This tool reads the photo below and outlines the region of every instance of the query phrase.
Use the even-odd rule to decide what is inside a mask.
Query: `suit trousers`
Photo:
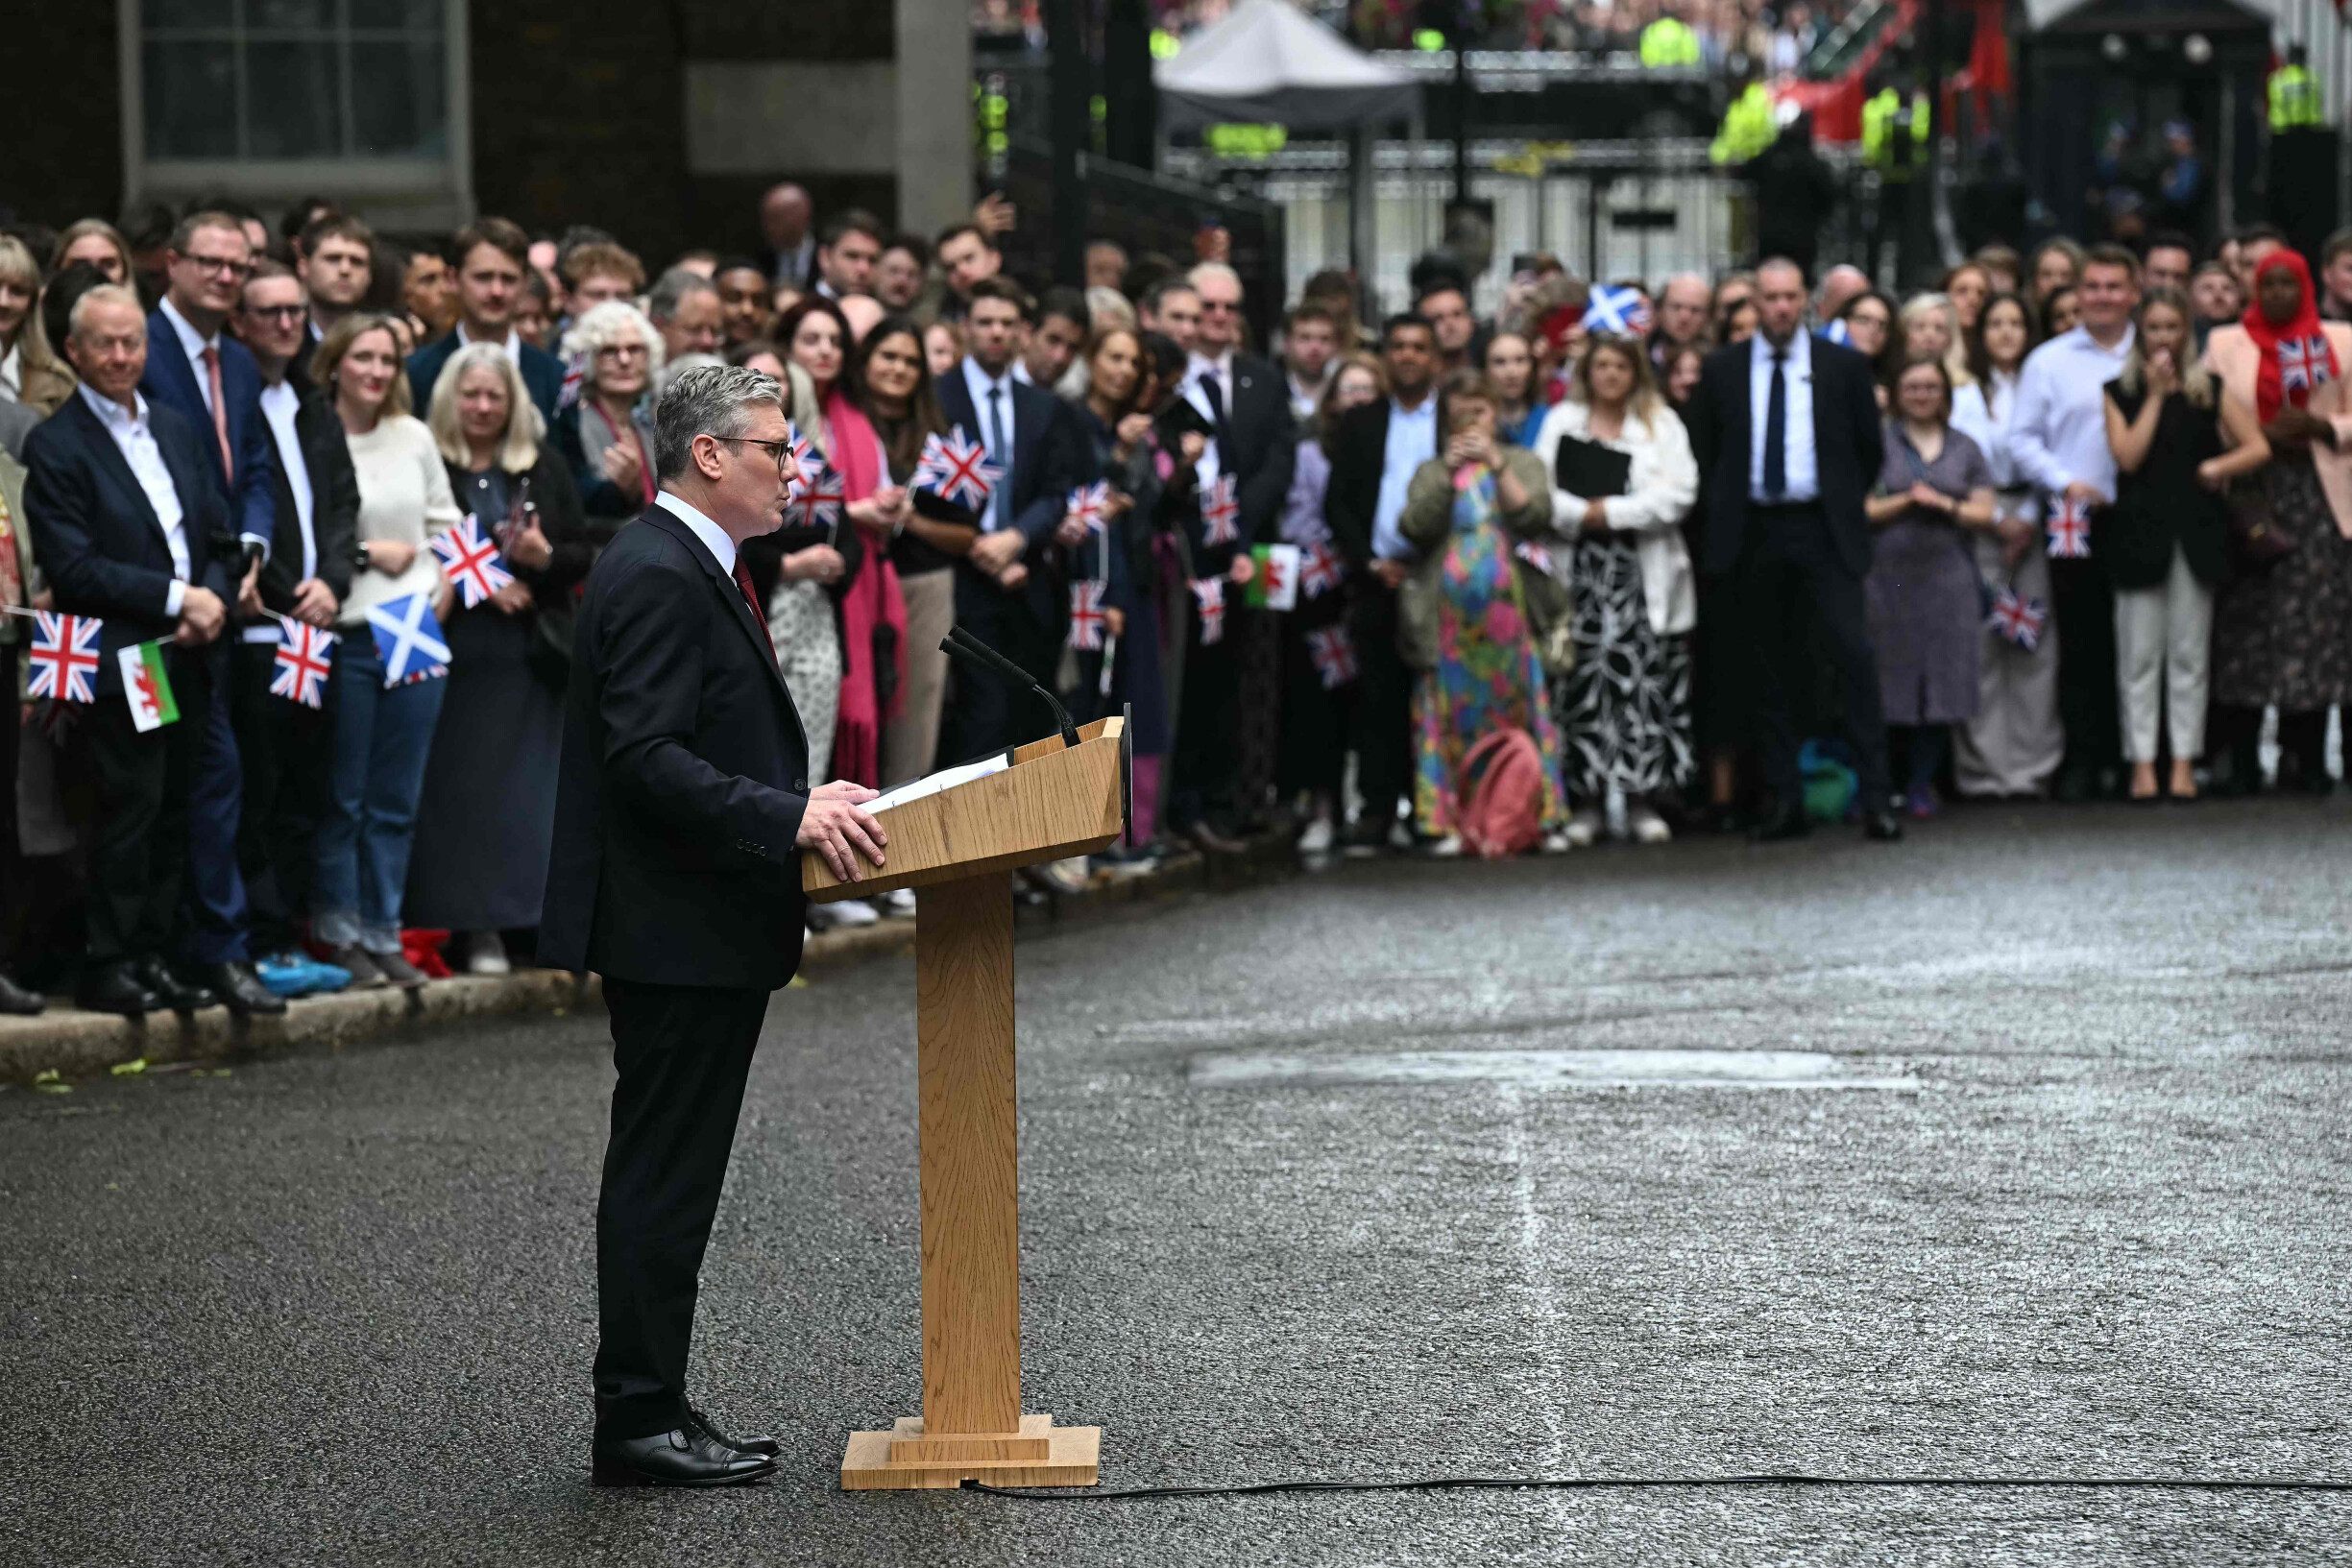
[[[2065,740],[2065,770],[2094,775],[2117,761],[2120,741],[2115,596],[2103,565],[2096,559],[2055,559],[2049,565],[2053,615],[2060,632],[2059,707]]]
[[[192,797],[212,709],[211,662],[203,650],[172,647],[165,653],[166,672],[181,717],[173,723],[140,733],[120,691],[103,692],[96,703],[77,710],[73,755],[88,785],[90,865],[86,957],[92,965],[150,955],[173,958],[182,928],[182,898],[188,886]]]
[[[1354,703],[1346,717],[1347,747],[1358,759],[1357,789],[1363,804],[1361,821],[1386,828],[1394,823],[1399,803],[1405,798],[1413,774],[1411,705],[1416,677],[1398,650],[1398,594],[1368,572],[1349,582],[1353,600],[1350,617],[1360,669]]]
[[[951,687],[941,723],[937,765],[956,765],[1053,733],[1054,719],[1044,704],[1031,693],[985,668],[958,660],[952,666]],[[955,572],[954,622],[1036,677],[1051,690],[1058,662],[1059,647],[1041,625],[1027,594],[1008,594],[981,577],[974,569],[958,566]]]
[[[1204,820],[1220,832],[1232,832],[1237,827],[1238,732],[1243,655],[1234,639],[1235,611],[1226,609],[1223,635],[1217,642],[1202,644],[1197,615],[1189,631],[1180,709],[1170,763],[1168,828],[1184,833]]]
[[[243,783],[240,755],[232,726],[231,700],[239,644],[214,644],[204,653],[215,697],[202,717],[201,738],[188,801],[189,841],[187,957],[205,965],[247,959],[247,896],[238,856]]]
[[[1882,701],[1875,655],[1868,632],[1862,579],[1849,568],[1835,548],[1826,515],[1817,503],[1752,508],[1733,586],[1753,657],[1752,685],[1757,745],[1765,782],[1780,807],[1801,808],[1804,796],[1791,685],[1811,682],[1804,651],[1810,638],[1833,666],[1865,808],[1883,810],[1892,798]]]
[[[2172,757],[2193,761],[2203,750],[2214,597],[2212,590],[2198,581],[2176,544],[2166,582],[2150,589],[2116,591],[2115,626],[2124,760],[2154,763],[2158,753],[2158,715],[2168,715]]]
[[[270,692],[279,643],[240,643],[233,651],[230,707],[243,775],[242,807],[236,835],[236,854],[248,902],[252,944],[258,953],[278,953],[296,948],[304,931],[316,864],[318,831],[327,804],[334,763],[333,682],[326,682],[325,707],[317,710]]]
[[[622,1439],[671,1431],[682,1419],[699,1272],[723,1185],[749,1070],[770,996],[764,990],[662,985],[605,977],[617,1075],[596,1221],[599,1336],[593,1379],[600,1407],[596,1436]]]

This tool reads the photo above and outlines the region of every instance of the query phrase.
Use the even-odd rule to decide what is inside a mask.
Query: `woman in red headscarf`
[[[2352,327],[2319,320],[2313,281],[2303,257],[2282,247],[2256,263],[2253,300],[2239,324],[2215,329],[2207,343],[2207,365],[2227,390],[2254,408],[2274,456],[2261,473],[2274,529],[2293,543],[2289,553],[2266,564],[2243,549],[2216,607],[2212,740],[2231,758],[2215,781],[2219,793],[2245,793],[2260,785],[2254,744],[2264,706],[2280,710],[2281,778],[2319,794],[2331,787],[2322,758],[2328,709],[2352,698]]]

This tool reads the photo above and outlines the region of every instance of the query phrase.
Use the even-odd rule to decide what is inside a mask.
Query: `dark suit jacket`
[[[1815,337],[1810,344],[1813,422],[1820,501],[1842,563],[1858,577],[1867,574],[1872,557],[1871,534],[1863,502],[1883,463],[1883,433],[1868,360],[1851,350]],[[1752,420],[1763,420],[1764,409],[1751,409],[1751,349],[1743,343],[1716,350],[1704,361],[1701,382],[1691,399],[1690,434],[1709,508],[1701,570],[1719,576],[1736,566],[1745,541],[1748,511]]]
[[[557,357],[526,342],[521,345],[520,370],[529,395],[549,427],[553,427],[565,374],[563,364]],[[408,368],[416,418],[427,419],[432,393],[440,373],[461,345],[455,329],[442,338],[418,350],[409,359]]]
[[[312,498],[312,532],[316,556],[316,573],[340,602],[350,594],[360,493],[342,423],[327,397],[298,381],[299,403],[294,423]],[[302,575],[303,554],[300,514],[296,507],[288,466],[274,448],[272,492],[275,511],[275,539],[257,584],[264,605],[281,614],[290,612]],[[265,415],[258,420],[265,436],[275,440]]]
[[[800,853],[794,846],[811,789],[806,739],[766,635],[735,582],[681,519],[657,504],[618,534],[590,572],[579,611],[559,771],[552,850],[538,949],[543,963],[648,983],[771,990],[786,984],[797,966],[805,929]]]
[[[61,612],[102,617],[100,693],[121,691],[116,649],[172,635],[178,623],[166,607],[175,569],[163,527],[133,471],[98,416],[77,393],[27,438],[25,506],[36,555]],[[167,406],[149,402],[149,423],[180,498],[192,585],[206,587],[233,604],[232,567],[240,554],[213,471],[206,467],[206,448],[218,448],[209,422],[200,431]]]
[[[223,331],[218,340],[230,444],[237,458],[233,488],[224,470],[210,413],[198,382],[199,367],[190,360],[174,326],[158,305],[148,317],[148,353],[141,390],[150,401],[172,409],[206,438],[203,445],[205,471],[226,496],[232,532],[242,538],[271,542],[277,530],[274,446],[257,403],[260,387],[259,370],[250,350]]]
[[[1271,361],[1237,351],[1231,364],[1232,404],[1219,452],[1221,470],[1235,476],[1241,511],[1240,524],[1245,543],[1270,543],[1278,542],[1280,517],[1293,476],[1297,433],[1284,375]]]
[[[1331,469],[1325,495],[1324,517],[1335,545],[1352,572],[1360,576],[1372,558],[1371,536],[1386,455],[1385,448],[1391,413],[1390,399],[1381,398],[1347,411],[1335,424],[1326,446]]]
[[[1008,594],[973,568],[958,565],[963,596],[978,594],[986,605],[1023,605],[1037,625],[1050,629],[1059,626],[1064,612],[1055,584],[1054,532],[1066,514],[1069,493],[1091,476],[1083,436],[1072,412],[1048,391],[1013,380],[1010,384],[1012,464],[1000,485],[1006,490],[1009,524],[1029,540],[1024,555],[1031,574],[1023,588]],[[950,427],[959,426],[968,438],[985,442],[985,424],[974,405],[960,363],[935,381],[942,414]]]

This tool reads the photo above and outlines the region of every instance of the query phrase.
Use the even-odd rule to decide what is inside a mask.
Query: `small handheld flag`
[[[1339,558],[1326,542],[1319,542],[1306,551],[1299,571],[1299,587],[1309,598],[1317,597],[1338,586],[1343,576],[1343,568]]]
[[[808,492],[814,470],[820,461],[812,443],[794,426],[788,424],[789,450],[796,471],[788,485],[787,497],[788,505],[797,504]]]
[[[1238,542],[1240,510],[1235,478],[1229,474],[1220,474],[1200,502],[1200,513],[1204,530],[1203,544],[1211,548]]]
[[[559,393],[556,412],[560,413],[578,402],[586,384],[591,355],[586,350],[565,360],[565,371]]]
[[[1332,689],[1355,679],[1358,673],[1358,663],[1351,634],[1345,624],[1336,625],[1308,632],[1306,639],[1309,652],[1324,689]]]
[[[909,483],[911,489],[932,491],[945,500],[978,512],[985,508],[995,486],[1003,476],[1003,469],[989,462],[984,446],[966,437],[958,425],[945,439],[935,433],[927,436]]]
[[[2280,340],[2276,349],[2283,390],[2307,392],[2330,379],[2328,344],[2322,333],[2299,340]]]
[[[1106,526],[1110,513],[1110,488],[1106,482],[1099,481],[1071,491],[1067,504],[1067,514],[1070,519],[1079,522],[1090,533],[1101,531]]]
[[[794,503],[800,526],[837,528],[842,516],[845,489],[844,476],[819,457],[812,455],[803,480],[796,485],[797,498]]]
[[[2053,559],[2089,559],[2092,555],[2089,509],[2086,504],[2063,497],[2048,525],[2048,553]]]
[[[1251,550],[1255,570],[1246,591],[1247,600],[1252,607],[1276,611],[1289,611],[1297,606],[1301,551],[1294,544],[1254,545]]]
[[[281,640],[275,654],[270,692],[315,710],[322,709],[325,687],[331,671],[331,650],[338,639],[334,633],[301,622],[280,622]]]
[[[1553,573],[1553,562],[1549,551],[1541,544],[1532,541],[1523,540],[1516,543],[1514,548],[1515,558],[1548,575]]]
[[[95,683],[100,663],[99,641],[104,621],[97,617],[36,611],[34,635],[29,651],[31,668],[27,695],[34,698],[49,698],[88,704],[95,701]]]
[[[471,610],[514,581],[512,574],[500,563],[496,543],[483,536],[478,519],[470,513],[447,531],[430,539],[430,549],[440,561],[445,574],[459,588],[463,606]]]
[[[446,676],[451,655],[425,593],[416,591],[370,608],[365,614],[384,668],[383,686],[388,688],[411,682]]]
[[[1651,326],[1650,307],[1639,292],[1632,287],[1601,284],[1591,288],[1583,325],[1588,332],[1631,335],[1645,333]]]
[[[1093,651],[1103,648],[1105,626],[1105,618],[1103,598],[1106,585],[1101,580],[1083,579],[1070,584],[1070,623],[1066,639],[1067,645],[1075,650]]]
[[[2022,598],[2013,587],[2003,587],[1988,617],[1988,627],[2003,639],[2027,652],[2035,651],[2047,617],[2047,607],[2040,597]]]
[[[1200,627],[1200,641],[1203,646],[1222,641],[1224,627],[1224,579],[1215,577],[1190,581],[1189,586],[1196,599]]]
[[[117,656],[127,703],[136,730],[145,733],[177,721],[180,715],[165,665],[162,639],[119,648]]]

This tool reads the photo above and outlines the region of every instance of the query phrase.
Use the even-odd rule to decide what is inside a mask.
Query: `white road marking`
[[[1491,1081],[1527,1088],[1728,1088],[1917,1091],[1922,1083],[1910,1074],[1856,1073],[1851,1061],[1821,1052],[1778,1050],[1637,1049],[1422,1051],[1313,1055],[1273,1052],[1201,1053],[1188,1059],[1188,1079],[1194,1086],[1208,1088],[1427,1085]]]

